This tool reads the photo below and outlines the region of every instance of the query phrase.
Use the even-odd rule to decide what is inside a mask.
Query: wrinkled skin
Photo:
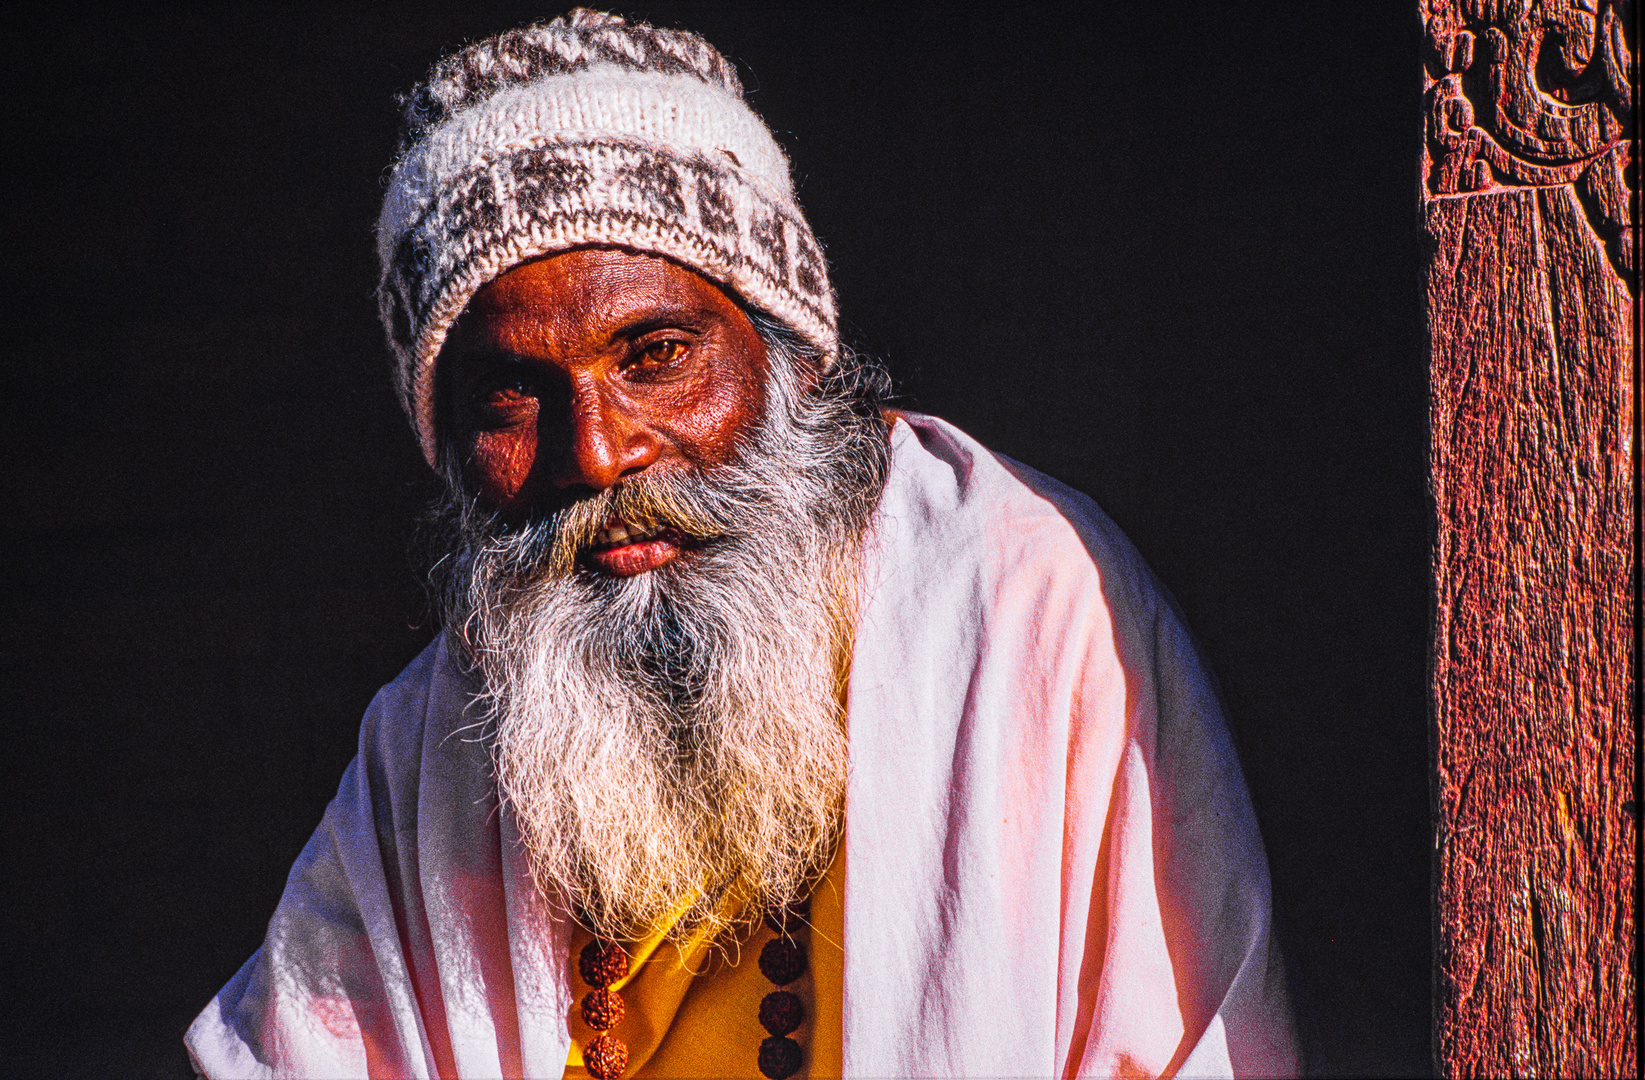
[[[700,468],[728,462],[763,414],[768,355],[752,323],[733,299],[716,284],[664,258],[609,248],[586,247],[516,266],[478,290],[453,329],[440,359],[444,429],[455,442],[469,487],[506,516],[515,517],[602,490],[643,471]],[[684,539],[666,532],[658,536],[601,543],[586,558],[592,567],[621,577],[647,572],[682,556]]]

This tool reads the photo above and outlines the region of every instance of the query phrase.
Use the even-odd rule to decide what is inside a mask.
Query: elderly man
[[[380,218],[381,304],[407,413],[448,494],[431,515],[431,582],[445,630],[371,705],[342,787],[293,870],[263,946],[189,1029],[190,1054],[206,1077],[1288,1075],[1297,1065],[1270,916],[1265,857],[1211,682],[1176,612],[1129,544],[1091,502],[930,418],[883,408],[883,376],[841,347],[824,259],[795,200],[785,155],[743,99],[734,68],[700,37],[581,12],[476,44],[441,62],[407,103],[408,130]]]

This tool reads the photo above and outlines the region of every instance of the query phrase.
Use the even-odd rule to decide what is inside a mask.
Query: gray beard
[[[429,575],[446,624],[476,668],[500,791],[519,826],[536,884],[601,936],[632,940],[669,926],[669,937],[716,936],[735,923],[800,899],[833,854],[842,827],[847,754],[843,701],[855,616],[855,592],[862,539],[884,484],[888,463],[887,428],[860,376],[838,376],[812,394],[802,390],[795,374],[802,360],[771,339],[766,415],[732,464],[682,473],[645,473],[538,520],[508,527],[496,521],[454,483],[431,519],[443,556]],[[670,564],[633,577],[617,578],[583,566],[578,557],[612,519],[677,528],[693,549]]]

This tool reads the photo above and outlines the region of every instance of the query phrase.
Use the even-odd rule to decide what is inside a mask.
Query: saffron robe
[[[1278,953],[1272,937],[1268,869],[1252,808],[1212,681],[1173,605],[1124,535],[1088,498],[989,451],[948,423],[901,413],[892,431],[890,476],[865,549],[859,619],[847,695],[849,750],[842,1027],[843,1074],[862,1077],[1287,1076],[1299,1068]],[[362,723],[358,754],[293,870],[262,946],[189,1028],[187,1046],[206,1077],[562,1077],[569,1052],[567,1017],[579,997],[567,919],[531,885],[514,822],[500,798],[469,708],[473,692],[443,635],[375,698]]]
[[[767,995],[776,988],[759,967],[760,950],[777,935],[763,920],[734,944],[714,943],[696,936],[681,949],[660,940],[666,926],[643,941],[624,946],[631,958],[629,976],[611,985],[624,1003],[624,1018],[611,1032],[627,1046],[628,1058],[621,1080],[674,1080],[678,1078],[713,1078],[717,1080],[766,1080],[758,1067],[761,1046],[770,1036],[758,1018]],[[791,927],[791,936],[804,960],[803,971],[781,989],[796,996],[800,1009],[800,1025],[786,1034],[800,1051],[799,1078],[837,1076],[842,1072],[840,1016],[843,967],[843,846],[836,849],[836,858],[810,895],[808,913]],[[564,1080],[594,1080],[585,1068],[584,1049],[596,1034],[574,1008],[570,1020],[572,1047]],[[578,927],[572,935],[573,956],[594,936]]]

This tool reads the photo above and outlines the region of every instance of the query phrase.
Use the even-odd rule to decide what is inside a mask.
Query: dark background
[[[1420,119],[1417,6],[1305,2],[944,9],[632,4],[627,14],[700,30],[740,64],[753,101],[792,153],[803,203],[831,258],[849,340],[889,361],[909,405],[945,416],[990,445],[1092,494],[1127,531],[1181,601],[1221,681],[1272,862],[1276,916],[1311,1072],[1321,1075],[1418,1075],[1430,1067],[1426,659],[1425,373],[1416,175]],[[390,392],[375,307],[372,225],[395,134],[393,98],[450,46],[555,13],[539,5],[468,2],[100,16],[61,5],[9,17],[0,72],[5,159],[3,565],[4,843],[0,877],[0,1071],[9,1076],[181,1076],[184,1026],[257,946],[285,876],[352,754],[362,708],[431,636],[406,550],[411,520],[432,487]]]

